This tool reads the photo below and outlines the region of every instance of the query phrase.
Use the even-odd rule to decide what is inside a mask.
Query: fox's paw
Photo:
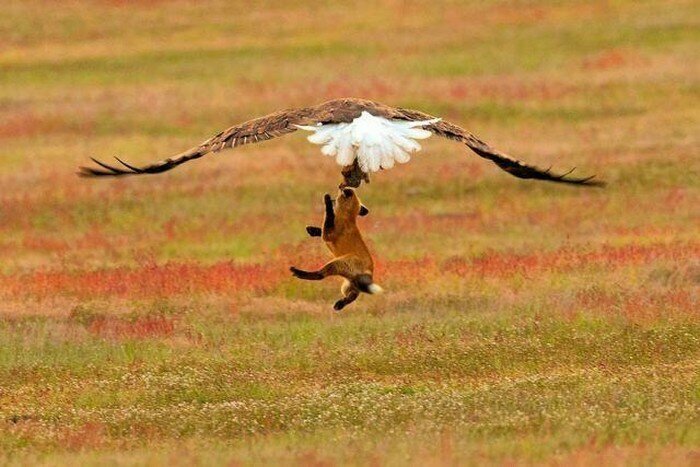
[[[339,299],[341,300],[336,301],[333,307],[335,311],[340,311],[345,307],[347,303],[343,299]]]
[[[322,230],[320,227],[312,226],[307,226],[306,229],[307,233],[312,237],[321,237],[322,235]]]

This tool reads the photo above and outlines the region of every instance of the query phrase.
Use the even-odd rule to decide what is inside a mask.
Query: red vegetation
[[[168,337],[173,335],[175,328],[175,319],[164,317],[141,317],[134,321],[130,321],[112,317],[101,317],[91,322],[88,328],[89,332],[98,336],[111,339],[132,338],[138,339]]]
[[[457,256],[448,260],[442,265],[444,270],[461,275],[470,275],[504,277],[516,275],[529,275],[546,272],[564,271],[591,266],[616,267],[648,263],[658,259],[673,260],[696,257],[700,255],[700,244],[658,244],[656,245],[629,245],[620,247],[606,246],[594,251],[583,251],[574,249],[570,247],[551,252],[530,254],[518,254],[498,252],[487,254],[471,261]]]
[[[0,139],[23,137],[21,136],[28,137],[33,136],[47,129],[50,131],[53,128],[47,127],[46,123],[41,120],[33,114],[23,114],[19,115],[11,115],[5,119],[0,125]]]
[[[261,264],[239,264],[224,262],[208,265],[192,263],[168,263],[161,265],[152,264],[136,268],[121,268],[71,272],[49,271],[3,276],[0,281],[0,295],[12,298],[29,298],[44,299],[57,296],[69,296],[81,298],[112,296],[127,298],[167,297],[202,292],[225,294],[266,291],[289,277],[288,266],[312,267],[319,266],[328,260],[309,248],[287,246],[284,255]],[[441,262],[432,257],[384,261],[376,257],[376,276],[405,283],[420,283],[442,273],[450,273],[460,276],[508,278],[516,275],[533,276],[545,273],[562,272],[594,266],[613,269],[625,266],[651,263],[657,260],[683,260],[700,256],[700,243],[673,243],[648,245],[604,246],[594,251],[569,247],[549,252],[522,254],[507,252],[493,252],[474,258],[456,256]]]
[[[62,445],[69,450],[78,451],[85,449],[92,449],[100,447],[104,444],[106,436],[106,428],[104,424],[99,422],[87,422],[77,428],[65,428],[60,431],[59,436]]]
[[[487,101],[506,102],[519,101],[552,101],[575,93],[579,90],[573,85],[565,83],[548,81],[525,81],[508,77],[489,77],[479,78],[437,79],[430,88],[425,90],[425,98],[434,97],[438,99],[448,96],[457,100],[468,100],[472,102]],[[304,93],[310,99],[326,100],[351,95],[357,95],[389,103],[394,100],[400,99],[404,88],[401,83],[377,79],[361,81],[346,80],[342,81],[331,81],[321,88],[320,98],[317,86]]]
[[[66,241],[45,236],[41,236],[29,234],[24,237],[22,243],[22,247],[29,250],[38,251],[63,252],[69,250],[69,245]]]
[[[399,281],[404,284],[408,284],[413,283],[417,284],[425,281],[434,276],[437,271],[437,263],[434,258],[427,257],[417,259],[407,259],[387,261],[383,261],[375,259],[375,276],[380,284],[384,277]]]
[[[345,80],[342,81],[338,80],[328,83],[321,91],[322,100],[355,95],[362,96],[379,100],[393,98],[400,94],[400,90],[396,83],[392,83],[376,78],[358,82],[353,82]],[[317,95],[319,90],[316,90]]]
[[[549,81],[535,82],[530,83],[519,81],[499,79],[486,80],[463,82],[452,84],[448,90],[449,95],[455,99],[483,100],[503,102],[522,101],[528,100],[545,101],[559,99],[576,91],[574,86]]]
[[[471,212],[436,214],[428,214],[421,212],[413,211],[401,215],[377,217],[374,222],[383,229],[390,228],[395,231],[401,232],[414,231],[419,231],[423,232],[430,231],[445,231],[449,232],[451,229],[458,228],[465,230],[479,230],[483,228],[484,222],[484,214],[479,210],[475,210]],[[374,230],[371,223],[368,230]]]
[[[67,295],[81,297],[113,296],[134,298],[145,297],[162,297],[199,292],[235,293],[242,291],[266,290],[288,275],[287,269],[281,264],[249,265],[239,265],[229,262],[209,265],[182,263],[169,263],[162,265],[149,265],[134,269],[122,268],[87,271],[65,272],[58,271],[33,273],[3,277],[0,286],[0,294],[13,297],[28,297],[41,299],[59,295]]]
[[[546,20],[552,13],[543,7],[532,5],[519,5],[515,8],[509,4],[504,4],[490,8],[484,12],[485,19],[493,23],[501,25],[513,25],[530,24]]]
[[[94,123],[90,121],[72,122],[67,122],[63,119],[57,117],[45,116],[38,116],[33,113],[19,113],[6,116],[0,124],[0,139],[16,138],[21,137],[29,137],[54,133],[74,132],[89,133],[93,130]]]
[[[584,307],[588,312],[592,311],[607,314],[618,315],[634,322],[654,321],[663,318],[686,317],[700,314],[697,297],[693,297],[690,291],[681,289],[671,290],[650,290],[646,288],[640,291],[616,293],[597,289],[587,290],[579,293],[577,297],[578,304]]]
[[[138,1],[130,0],[103,0],[102,4],[103,3],[112,6],[122,8],[131,7],[133,8],[144,7],[148,8],[157,6],[167,2],[167,0],[136,0]]]
[[[640,62],[639,58],[631,53],[618,49],[612,49],[588,58],[583,61],[583,68],[591,70],[603,70],[619,68],[632,64],[636,64]]]

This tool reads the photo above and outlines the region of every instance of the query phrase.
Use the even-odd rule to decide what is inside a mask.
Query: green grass
[[[54,320],[36,319],[5,323],[0,333],[4,343],[0,364],[4,382],[2,416],[9,428],[1,443],[6,452],[50,452],[60,448],[62,439],[93,423],[100,431],[99,445],[109,451],[126,443],[143,449],[145,440],[192,439],[194,443],[211,443],[243,448],[237,441],[253,436],[254,443],[261,446],[285,433],[302,438],[295,450],[311,449],[319,435],[359,440],[384,434],[392,449],[406,449],[404,436],[434,437],[446,431],[468,445],[477,443],[485,453],[497,455],[505,439],[513,439],[512,452],[536,459],[591,443],[653,446],[670,442],[693,446],[700,435],[694,425],[698,417],[698,322],[657,323],[650,327],[583,317],[568,320],[539,316],[539,307],[494,314],[488,305],[460,301],[427,304],[374,314],[358,311],[342,319],[320,319],[314,314],[285,314],[262,319],[255,308],[241,315],[233,327],[215,308],[203,313],[191,306],[169,311],[182,318],[177,334],[163,342],[156,339],[116,341],[97,339],[83,332],[99,315],[73,314],[57,334]],[[521,443],[539,437],[548,438],[547,445],[535,448]],[[284,456],[273,449],[272,456]]]
[[[446,2],[440,5],[409,2],[327,2],[320,4],[266,2],[260,6],[211,0],[207,2],[8,2],[0,16],[0,447],[0,463],[24,465],[184,464],[305,465],[641,464],[694,465],[700,443],[700,256],[697,56],[699,10],[692,2]],[[322,195],[338,184],[338,168],[297,134],[205,158],[160,176],[106,181],[77,179],[73,173],[92,156],[120,155],[138,164],[182,151],[233,123],[276,110],[343,96],[357,96],[434,113],[464,126],[498,148],[530,163],[598,175],[610,183],[606,189],[589,190],[514,179],[456,144],[431,138],[409,165],[378,174],[359,193],[372,213],[359,221],[378,263],[376,278],[387,293],[363,297],[341,314],[330,311],[339,294],[337,282],[303,283],[287,276],[288,266],[313,267],[328,258],[322,243],[305,235],[304,226],[322,221]]]

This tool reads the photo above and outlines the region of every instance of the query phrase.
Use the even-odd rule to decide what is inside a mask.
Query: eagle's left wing
[[[181,153],[147,165],[139,167],[133,165],[115,157],[120,166],[107,164],[96,159],[92,158],[97,167],[80,167],[78,175],[85,177],[118,176],[162,173],[191,160],[199,158],[210,153],[251,143],[256,143],[297,131],[297,125],[310,125],[325,121],[330,118],[327,110],[316,107],[295,109],[283,110],[233,126],[219,133],[200,144]]]
[[[444,120],[440,119],[422,127],[422,128],[442,137],[460,142],[466,145],[478,155],[493,162],[503,170],[516,177],[524,179],[533,179],[578,185],[595,186],[605,186],[604,181],[594,180],[595,175],[587,177],[571,177],[570,174],[576,169],[574,168],[562,174],[552,173],[551,168],[542,169],[518,160],[492,147],[465,129]],[[400,119],[412,121],[422,121],[434,119],[437,117],[416,110],[397,108],[377,104],[374,111],[386,118]]]

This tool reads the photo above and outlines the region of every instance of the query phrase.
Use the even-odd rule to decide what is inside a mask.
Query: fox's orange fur
[[[343,297],[335,303],[334,308],[338,311],[358,298],[360,292],[371,293],[379,293],[383,289],[373,282],[374,263],[371,255],[357,226],[357,217],[368,213],[367,209],[363,206],[352,188],[340,188],[335,204],[328,193],[324,197],[326,212],[322,228],[310,226],[306,229],[310,236],[321,236],[335,258],[316,271],[304,271],[294,267],[290,268],[292,272],[296,277],[307,280],[320,280],[326,277],[337,275],[345,278],[341,290]]]

